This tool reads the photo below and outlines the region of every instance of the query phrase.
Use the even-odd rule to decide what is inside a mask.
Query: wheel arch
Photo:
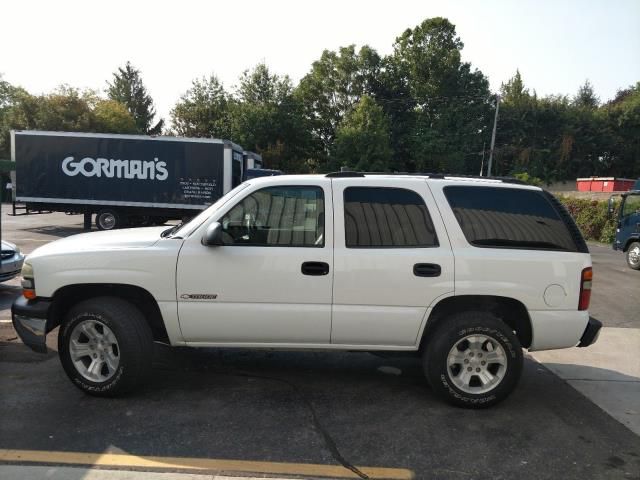
[[[629,237],[625,243],[623,248],[622,251],[625,252],[629,249],[630,245],[635,242],[640,242],[640,235],[635,235],[631,234],[633,235]]]
[[[429,338],[443,321],[452,314],[466,311],[475,310],[489,311],[498,317],[514,331],[522,347],[527,348],[532,344],[532,326],[530,317],[524,304],[518,300],[509,297],[482,295],[462,295],[443,298],[432,308],[423,331],[418,350],[423,350]]]
[[[67,312],[76,304],[87,299],[99,297],[117,297],[128,301],[138,308],[144,316],[152,332],[155,341],[169,343],[169,338],[160,309],[157,302],[151,293],[142,287],[128,284],[104,283],[93,283],[91,284],[73,284],[59,288],[52,297],[52,309],[49,314],[47,329],[49,331],[61,324]]]

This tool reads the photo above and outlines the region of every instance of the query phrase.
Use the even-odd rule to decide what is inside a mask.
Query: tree
[[[325,50],[318,61],[314,62],[310,72],[304,76],[296,90],[296,96],[304,107],[304,113],[320,146],[319,156],[326,158],[332,148],[338,126],[346,114],[350,112],[365,93],[375,96],[379,86],[378,81],[382,60],[375,50],[365,45],[357,53],[354,44],[346,47],[341,47],[337,52]]]
[[[236,89],[235,101],[232,109],[233,129],[233,138],[247,148],[261,154],[267,167],[278,168],[291,173],[307,171],[316,167],[308,163],[312,142],[310,131],[303,116],[300,102],[294,97],[292,83],[289,77],[271,73],[266,65],[262,63],[243,73]]]
[[[583,85],[579,87],[579,89],[576,95],[573,100],[573,105],[579,108],[594,109],[598,107],[599,103],[599,98],[596,96],[592,86],[588,79],[587,79]]]
[[[83,91],[64,85],[48,94],[36,96],[31,95],[23,89],[0,83],[0,144],[0,157],[8,158],[10,149],[10,133],[11,129],[26,130],[31,129],[40,130],[79,132],[134,133],[138,131],[134,120],[124,105],[112,100],[104,100],[92,91]]]
[[[50,94],[38,97],[38,106],[35,115],[35,123],[34,127],[41,130],[62,131],[76,132],[77,131],[91,131],[93,125],[92,112],[85,96],[77,89],[64,85]]]
[[[15,86],[4,80],[0,74],[0,159],[8,159],[10,155],[10,131],[13,127],[14,123],[14,107],[22,97],[28,96],[28,94],[24,89]]]
[[[398,132],[402,139],[399,143],[409,146],[409,157],[402,159],[407,170],[462,172],[476,172],[479,166],[479,156],[483,143],[489,139],[492,111],[488,80],[480,71],[461,61],[461,51],[463,44],[456,33],[454,25],[444,18],[431,18],[412,29],[408,29],[395,41],[390,63],[399,79],[398,84],[408,91],[409,99],[406,103],[408,110],[404,117],[409,119],[404,126],[404,131]]]
[[[608,174],[630,177],[640,177],[640,135],[637,134],[640,130],[640,81],[634,85],[624,90],[619,91],[615,99],[604,105],[598,113],[605,127],[606,137],[608,141],[606,153],[602,155],[603,160],[608,160]]]
[[[336,141],[336,157],[341,166],[346,166],[357,171],[389,171],[392,154],[390,146],[389,124],[382,108],[369,95],[363,95],[354,109],[346,115],[337,132]]]
[[[152,98],[148,93],[142,81],[140,71],[127,62],[124,68],[118,68],[118,71],[113,74],[113,79],[111,83],[107,82],[108,85],[107,92],[109,99],[117,101],[125,105],[135,121],[137,128],[140,133],[151,135],[156,135],[161,133],[164,122],[163,118],[154,124],[155,110]]]
[[[93,130],[97,132],[108,133],[137,133],[137,126],[134,119],[124,105],[119,102],[112,100],[98,100],[95,104],[93,111],[94,119]]]
[[[173,128],[177,134],[183,136],[213,138],[232,138],[231,115],[230,109],[232,101],[217,77],[213,74],[208,77],[193,80],[191,88],[181,96],[171,112]]]
[[[617,161],[610,147],[613,131],[608,129],[604,120],[598,109],[599,102],[589,81],[580,87],[577,95],[571,99],[565,96],[551,95],[539,99],[535,93],[531,95],[526,87],[518,70],[513,78],[502,86],[503,104],[500,111],[500,118],[497,138],[496,159],[497,173],[510,174],[525,172],[541,178],[547,182],[555,180],[610,173]]]
[[[501,94],[502,102],[507,105],[513,105],[515,106],[529,103],[531,96],[528,89],[525,86],[519,70],[516,70],[515,75],[506,83],[501,83]]]

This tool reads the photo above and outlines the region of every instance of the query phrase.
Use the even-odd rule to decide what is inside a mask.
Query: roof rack
[[[525,185],[527,183],[513,177],[503,176],[485,176],[462,174],[455,174],[428,172],[366,172],[344,171],[327,173],[325,177],[334,178],[350,178],[363,177],[367,175],[390,175],[423,176],[433,179],[458,178],[470,179],[491,180],[500,181],[504,183],[519,184]]]
[[[443,174],[444,177],[466,178],[471,179],[481,179],[496,180],[501,181],[505,183],[517,184],[526,185],[526,182],[513,177],[503,176],[486,176],[472,175],[450,174]]]
[[[332,172],[325,175],[326,177],[331,178],[339,178],[360,177],[364,177],[365,175],[364,173],[352,171],[341,171],[339,172]]]

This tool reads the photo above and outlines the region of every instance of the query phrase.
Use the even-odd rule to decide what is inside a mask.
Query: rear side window
[[[411,190],[396,188],[350,187],[344,190],[345,240],[347,248],[393,248],[432,247],[439,246],[432,221],[424,201],[421,196]]]
[[[580,251],[564,220],[549,201],[545,197],[542,192],[522,189],[469,186],[449,186],[444,188],[445,195],[468,242],[479,247],[562,250],[567,251]]]

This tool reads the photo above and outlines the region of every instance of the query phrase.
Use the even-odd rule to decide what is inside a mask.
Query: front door
[[[631,194],[626,197],[622,206],[616,239],[620,249],[622,248],[629,239],[640,234],[640,194]]]
[[[330,343],[332,279],[333,219],[329,178],[314,181],[302,180],[290,185],[258,188],[251,186],[240,201],[220,212],[214,220],[222,223],[224,246],[203,246],[200,240],[206,224],[185,241],[178,260],[177,273],[178,314],[184,339],[191,344],[283,345],[304,343],[313,344]]]

